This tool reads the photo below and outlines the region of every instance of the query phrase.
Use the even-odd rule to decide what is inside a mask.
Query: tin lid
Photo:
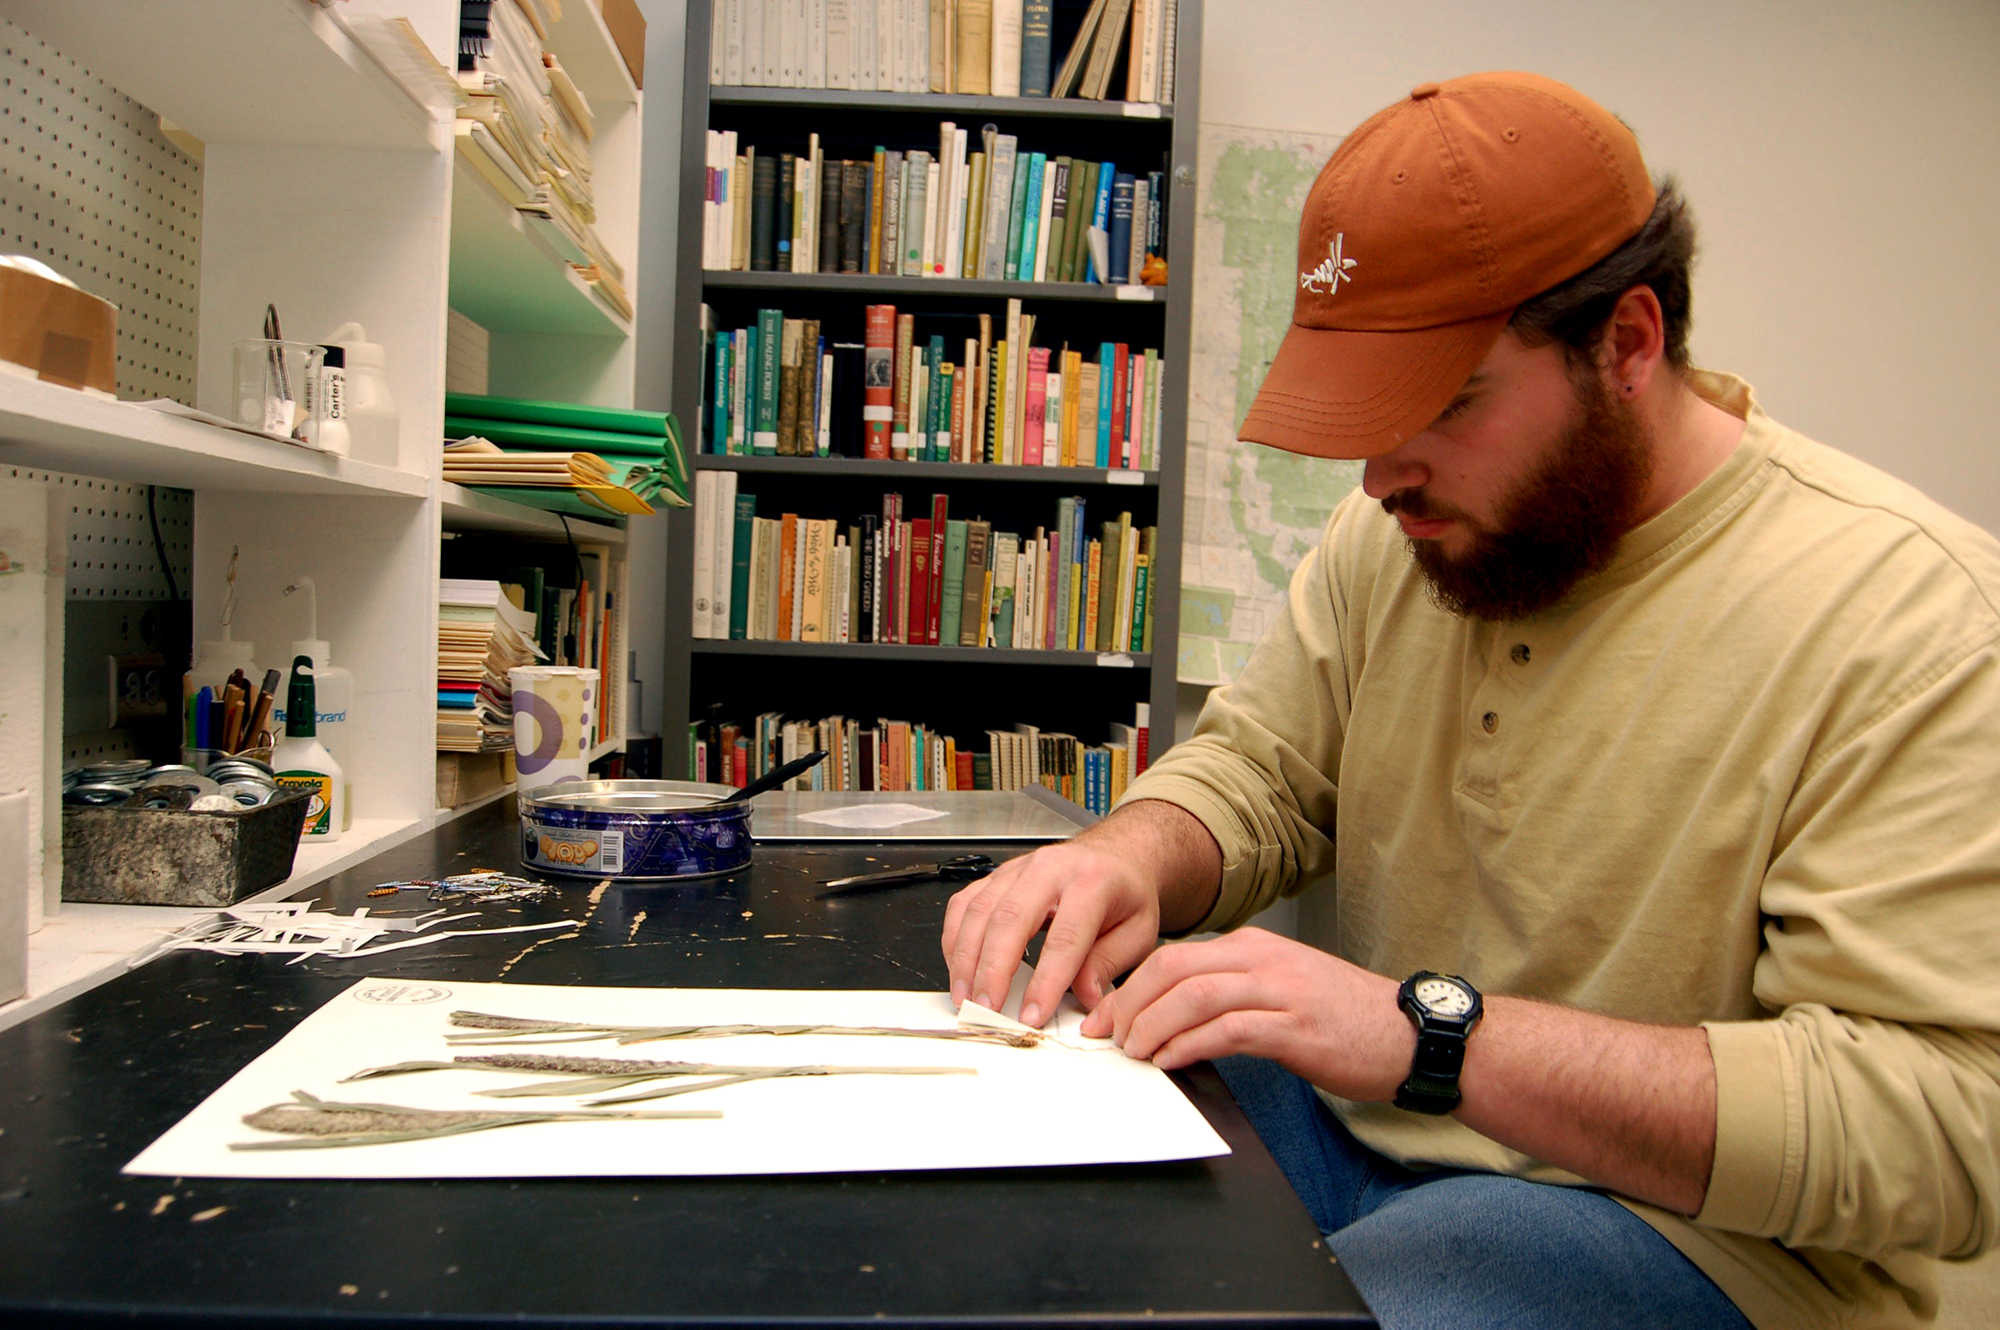
[[[519,795],[519,804],[523,809],[554,808],[587,811],[635,813],[683,811],[707,808],[734,791],[733,787],[717,783],[645,780],[608,780],[581,782],[563,782]]]

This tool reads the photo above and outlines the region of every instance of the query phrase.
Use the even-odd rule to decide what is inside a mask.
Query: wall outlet
[[[174,691],[168,687],[164,658],[156,653],[108,656],[110,706],[106,728],[116,728],[136,720],[162,717],[170,714],[170,699]]]

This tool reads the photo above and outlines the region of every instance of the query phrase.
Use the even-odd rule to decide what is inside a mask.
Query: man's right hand
[[[995,1010],[1005,1000],[1031,938],[1046,927],[1047,935],[1019,1017],[1032,1027],[1041,1025],[1072,986],[1081,1005],[1091,1011],[1112,989],[1114,981],[1151,953],[1161,932],[1163,896],[1175,927],[1187,927],[1204,915],[1220,883],[1221,853],[1204,827],[1178,806],[1144,800],[1128,805],[1075,838],[1004,863],[990,875],[955,894],[947,907],[942,939],[954,1003],[970,999]]]

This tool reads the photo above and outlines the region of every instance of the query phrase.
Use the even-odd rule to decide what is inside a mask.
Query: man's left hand
[[[1306,945],[1257,928],[1245,928],[1220,938],[1156,949],[1086,1020],[1080,1032],[1091,1037],[1110,1035],[1126,1054],[1168,1070],[1239,1053],[1273,1060],[1317,1086],[1352,1101],[1389,1101],[1408,1075],[1415,1049],[1415,1030],[1398,1005],[1398,983]]]

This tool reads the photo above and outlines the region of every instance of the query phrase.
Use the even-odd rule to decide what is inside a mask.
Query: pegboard
[[[0,19],[0,253],[29,253],[86,290],[119,306],[116,384],[122,397],[169,398],[194,405],[202,167],[161,133],[158,117],[8,20]]]
[[[62,490],[66,500],[67,545],[66,598],[72,601],[167,599],[172,593],[161,566],[148,509],[148,486],[19,467],[0,468],[0,477],[50,485]],[[152,497],[161,541],[180,598],[187,598],[191,575],[192,495],[190,491],[156,486]]]

